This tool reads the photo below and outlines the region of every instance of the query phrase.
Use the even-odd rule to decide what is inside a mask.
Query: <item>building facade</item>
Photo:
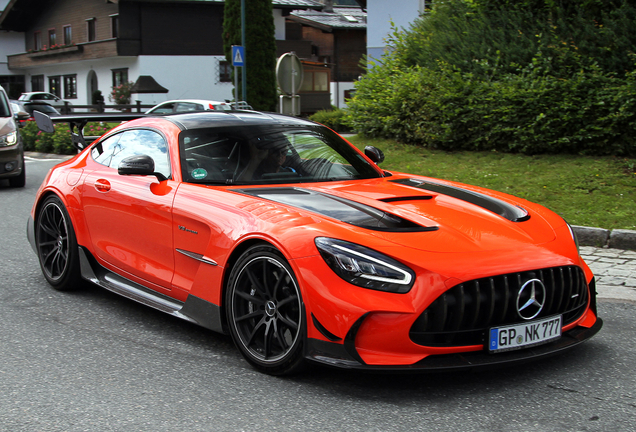
[[[139,100],[144,104],[155,104],[169,99],[192,98],[219,100],[232,99],[233,84],[230,77],[230,67],[225,60],[222,37],[224,0],[179,1],[123,0],[10,0],[0,18],[0,29],[22,35],[22,47],[8,56],[8,69],[13,74],[23,76],[25,91],[49,91],[77,105],[91,104],[96,90],[100,90],[107,102],[112,88],[126,82],[134,82],[140,75],[150,75],[170,92],[163,94],[133,94],[133,100]],[[321,4],[313,0],[274,0],[274,18],[277,38],[285,39],[285,18],[292,10],[302,8],[322,8]]]

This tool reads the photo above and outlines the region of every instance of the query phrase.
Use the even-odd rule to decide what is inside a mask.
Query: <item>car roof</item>
[[[204,111],[206,112],[186,113],[179,113],[162,116],[161,117],[174,123],[183,130],[200,129],[220,127],[242,126],[255,125],[271,126],[276,125],[283,125],[295,127],[303,126],[308,127],[316,127],[318,124],[314,122],[294,117],[275,113],[267,113],[251,111]]]
[[[216,104],[227,104],[226,102],[222,101],[207,100],[199,99],[178,99],[176,100],[169,100],[158,104],[155,106],[162,105],[168,103],[194,103],[205,104],[209,103]]]

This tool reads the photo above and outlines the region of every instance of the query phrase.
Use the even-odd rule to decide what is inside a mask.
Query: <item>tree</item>
[[[272,0],[245,0],[246,27],[245,56],[247,76],[247,102],[257,110],[270,111],[275,110],[277,100],[276,79],[275,75],[276,57],[275,31]],[[226,0],[224,10],[223,36],[226,59],[231,63],[231,45],[241,45],[241,0]],[[239,96],[242,91],[242,85],[239,78]]]

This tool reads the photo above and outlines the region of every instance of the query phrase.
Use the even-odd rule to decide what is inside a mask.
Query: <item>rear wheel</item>
[[[274,375],[283,375],[298,371],[304,365],[303,350],[305,327],[304,310],[301,295],[296,279],[290,266],[278,250],[268,245],[258,245],[250,248],[240,257],[231,272],[227,288],[227,301],[226,312],[232,338],[246,360],[259,370]]]
[[[79,267],[78,248],[73,228],[68,213],[60,199],[56,196],[50,196],[45,200],[37,217],[35,229],[36,244],[39,261],[43,273],[49,284],[58,290],[62,291],[75,289],[79,286],[81,279]]]

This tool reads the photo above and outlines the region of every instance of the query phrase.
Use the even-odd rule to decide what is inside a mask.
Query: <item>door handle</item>
[[[94,185],[97,191],[102,192],[107,192],[110,190],[111,186],[109,182],[104,179],[100,179],[96,181]]]

